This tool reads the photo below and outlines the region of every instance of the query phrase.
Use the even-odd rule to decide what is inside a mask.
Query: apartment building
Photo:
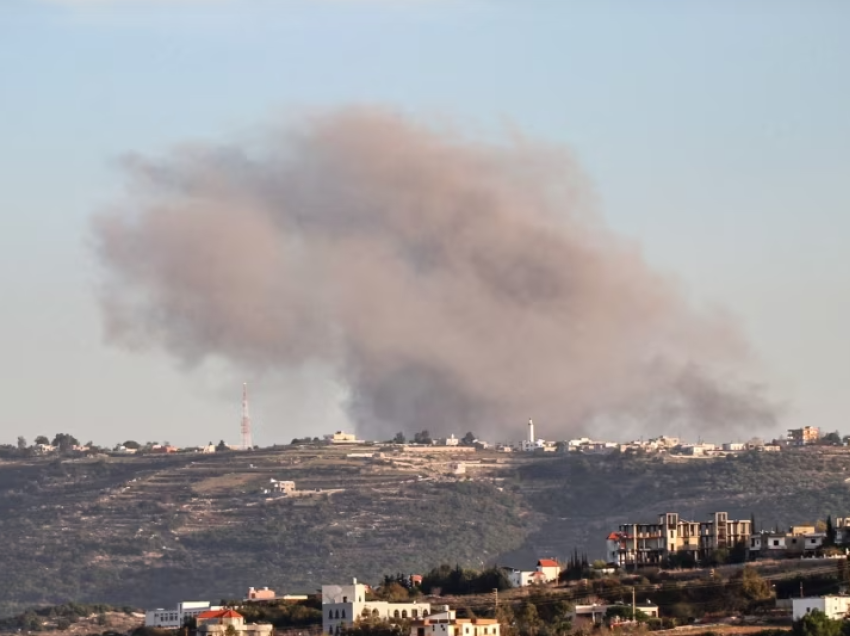
[[[400,603],[367,600],[367,586],[354,579],[351,585],[336,585],[322,586],[323,633],[332,635],[339,634],[342,627],[349,626],[364,619],[391,621],[410,619],[415,620],[429,617],[432,613],[430,603],[420,603],[416,602]]]
[[[807,426],[799,429],[789,429],[787,436],[788,443],[793,446],[800,446],[817,443],[820,438],[820,431],[818,427],[813,427]]]
[[[730,520],[726,512],[714,512],[707,521],[689,521],[680,519],[678,514],[668,512],[658,516],[657,523],[636,523],[620,525],[619,531],[609,534],[607,542],[608,561],[623,566],[655,565],[661,563],[668,557],[680,552],[687,552],[698,561],[706,558],[715,549],[729,549],[738,544],[750,545],[751,525],[750,520]]]
[[[445,605],[442,612],[433,614],[427,618],[415,621],[411,624],[410,636],[500,636],[500,623],[495,619],[472,618],[457,618],[455,610],[451,610]]]

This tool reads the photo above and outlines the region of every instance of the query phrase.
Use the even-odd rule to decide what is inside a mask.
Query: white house
[[[537,569],[526,571],[515,568],[504,568],[509,579],[513,587],[524,587],[537,584],[538,585],[547,583],[557,581],[561,572],[561,566],[557,561],[550,559],[540,559],[537,564]]]
[[[195,618],[202,612],[221,609],[218,607],[214,607],[207,601],[187,601],[178,603],[176,609],[168,610],[161,608],[154,610],[147,611],[145,615],[145,626],[166,629],[178,629],[184,626],[184,621],[188,618]]]
[[[274,627],[269,623],[246,624],[243,616],[232,609],[220,609],[202,612],[196,616],[198,634],[202,636],[226,636],[230,630],[238,636],[271,636]]]
[[[537,566],[537,571],[543,574],[545,582],[553,582],[558,581],[561,571],[561,565],[556,560],[550,559],[539,559]]]
[[[385,601],[366,601],[366,586],[354,579],[351,585],[336,585],[322,586],[323,633],[332,635],[339,634],[343,626],[349,626],[366,618],[389,621],[410,619],[415,620],[428,617],[431,613],[430,603],[393,603]]]
[[[418,620],[411,623],[410,636],[500,636],[500,625],[498,620],[477,618],[469,619],[457,619],[455,611],[445,606],[442,612],[433,614],[427,618]]]
[[[818,610],[824,613],[828,618],[835,619],[842,619],[847,617],[850,613],[850,596],[836,595],[829,595],[820,597],[796,598],[792,598],[792,611],[793,619],[797,620],[814,610]]]

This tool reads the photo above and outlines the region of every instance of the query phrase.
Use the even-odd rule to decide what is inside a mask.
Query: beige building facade
[[[661,564],[666,558],[679,553],[688,553],[698,561],[706,558],[712,551],[720,549],[730,549],[739,544],[749,547],[751,531],[751,520],[730,520],[726,512],[714,512],[707,521],[691,521],[680,519],[679,514],[670,512],[659,515],[657,523],[644,524],[640,523],[624,524],[619,527],[619,531],[611,533],[608,537],[608,561],[621,566]]]

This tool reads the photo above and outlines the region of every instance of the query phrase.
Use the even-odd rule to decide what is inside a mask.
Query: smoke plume
[[[636,246],[607,229],[594,210],[584,178],[566,151],[519,138],[500,143],[471,139],[449,127],[435,129],[385,111],[359,108],[304,118],[295,125],[265,130],[261,142],[183,146],[160,160],[131,156],[122,162],[129,177],[126,198],[93,221],[97,252],[105,273],[101,299],[108,338],[127,346],[160,346],[188,364],[213,356],[257,372],[291,369],[318,362],[329,367],[348,391],[347,409],[360,434],[379,438],[426,429],[435,434],[472,430],[488,439],[518,439],[529,416],[549,439],[607,430],[630,434],[749,430],[772,423],[773,413],[756,388],[735,379],[748,354],[745,343],[727,317],[694,309],[674,281],[650,269]]]

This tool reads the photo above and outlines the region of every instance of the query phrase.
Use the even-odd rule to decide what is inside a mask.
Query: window
[[[340,618],[340,615],[339,610],[336,610],[335,613],[335,618],[338,619]]]
[[[346,618],[345,609],[343,609],[341,613],[341,618],[344,619]]]
[[[402,610],[401,615],[402,618],[405,619],[408,617],[407,614],[407,610]]]
[[[333,619],[333,610],[329,610],[328,618],[331,619]]]
[[[394,614],[393,615],[395,619],[399,618],[399,610],[395,609],[397,610],[394,610]]]
[[[418,611],[417,609],[413,609],[411,613],[412,618],[418,618]]]
[[[778,546],[779,544],[779,540],[773,540],[773,544],[774,546]]]

